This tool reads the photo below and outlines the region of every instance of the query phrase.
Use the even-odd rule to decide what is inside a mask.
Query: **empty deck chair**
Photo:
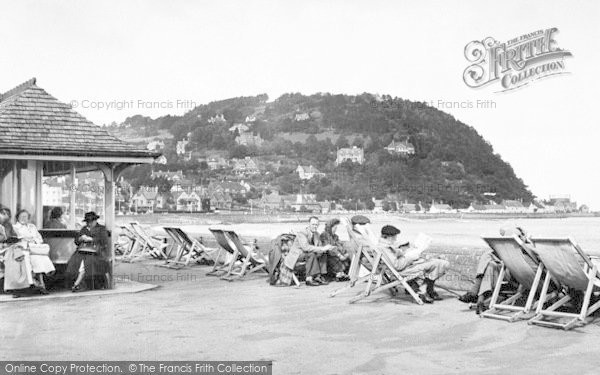
[[[150,236],[138,222],[131,222],[130,225],[139,245],[137,250],[133,256],[135,257],[139,257],[147,254],[156,259],[167,259],[167,254],[166,252],[169,245],[164,236]]]
[[[501,269],[490,301],[489,310],[483,312],[480,316],[486,318],[491,318],[505,320],[510,322],[529,317],[528,314],[533,313],[537,302],[535,298],[538,291],[539,284],[544,272],[544,267],[537,257],[523,241],[516,237],[483,237],[483,239],[501,261]],[[513,296],[501,302],[498,301],[500,293],[506,273],[507,269],[510,274],[519,284],[517,291]],[[520,298],[527,293],[527,298],[525,304],[520,306],[516,304]],[[525,257],[529,257],[531,262],[538,265],[535,270]]]
[[[590,315],[600,308],[600,300],[590,306],[590,300],[595,288],[600,287],[600,273],[588,254],[586,254],[576,242],[570,238],[537,238],[533,240],[535,246],[534,250],[548,271],[544,281],[540,298],[540,303],[536,310],[536,314],[528,323],[549,327],[560,328],[568,330],[578,325],[586,324]],[[566,294],[559,300],[547,308],[543,308],[543,303],[548,300],[547,294],[550,283],[550,277],[562,286],[585,293],[579,313],[556,311],[572,299],[570,295]]]
[[[238,235],[233,230],[223,229],[209,228],[215,237],[220,248],[216,259],[220,259],[222,250],[233,254],[229,263],[221,266],[216,263],[209,275],[214,275],[221,274],[221,279],[231,281],[242,278],[250,274],[258,271],[262,271],[268,274],[268,260],[258,252],[254,253],[254,247],[244,245]],[[236,264],[239,260],[240,264]]]
[[[167,259],[164,265],[160,265],[169,268],[179,269],[188,266],[191,260],[193,259],[198,263],[203,260],[210,261],[213,259],[209,256],[209,250],[197,240],[191,237],[179,227],[164,227],[165,232],[173,239],[173,245],[172,249],[175,250],[175,256],[171,259]]]
[[[410,272],[410,270],[403,271],[399,271],[395,269],[392,259],[387,253],[375,247],[373,249],[374,256],[371,271],[367,279],[367,283],[364,291],[350,300],[349,302],[353,303],[365,298],[374,293],[386,291],[390,291],[393,296],[397,294],[395,288],[401,287],[408,292],[417,304],[423,305],[423,302],[417,294],[408,283],[408,282],[422,275],[420,273]]]
[[[123,225],[119,226],[120,232],[117,241],[115,245],[115,254],[125,257],[129,257],[134,250],[137,245],[137,238],[136,236],[129,227]]]

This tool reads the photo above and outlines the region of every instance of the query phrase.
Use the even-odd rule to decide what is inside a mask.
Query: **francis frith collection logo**
[[[470,87],[477,88],[493,84],[500,84],[500,92],[513,90],[524,86],[542,78],[567,74],[565,63],[565,58],[573,56],[570,51],[559,48],[555,38],[558,31],[557,27],[535,31],[512,39],[506,42],[499,42],[490,36],[480,41],[473,41],[466,45],[464,52],[465,58],[472,64],[465,69],[462,80]]]

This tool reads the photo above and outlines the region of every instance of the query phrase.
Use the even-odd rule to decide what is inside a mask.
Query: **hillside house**
[[[314,177],[318,177],[325,176],[325,173],[320,172],[319,170],[311,165],[309,166],[304,166],[300,165],[296,168],[296,172],[298,173],[300,179],[303,180],[309,180]]]
[[[415,154],[415,149],[413,145],[407,142],[402,142],[392,141],[389,145],[385,147],[385,150],[391,154],[402,155],[406,155],[404,156]]]
[[[365,160],[364,157],[364,149],[354,146],[351,148],[344,148],[338,149],[335,164],[338,165],[348,160],[354,163],[363,164]]]

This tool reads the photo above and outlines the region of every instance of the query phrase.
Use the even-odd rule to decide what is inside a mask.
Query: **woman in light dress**
[[[30,213],[26,210],[19,210],[16,216],[16,222],[13,227],[25,250],[25,261],[31,272],[36,276],[39,283],[40,290],[42,294],[47,294],[44,281],[43,275],[53,273],[55,269],[53,264],[49,257],[49,246],[43,243],[43,240],[35,225],[29,222],[30,218]]]

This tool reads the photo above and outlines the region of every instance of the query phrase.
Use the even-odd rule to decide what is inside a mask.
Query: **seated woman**
[[[273,240],[271,249],[269,253],[269,281],[270,285],[282,286],[283,285],[287,286],[291,285],[293,278],[294,270],[288,268],[285,264],[284,259],[288,254],[294,240],[295,236],[288,234],[282,234]]]
[[[329,276],[334,276],[337,281],[344,281],[348,280],[347,273],[349,269],[351,260],[347,250],[343,246],[336,232],[336,230],[340,223],[339,219],[335,218],[328,221],[325,225],[324,231],[320,236],[322,244],[327,245],[332,245],[334,248],[328,251],[327,264],[327,268]]]
[[[0,207],[0,253],[3,257],[4,271],[4,276],[3,289],[5,292],[12,293],[14,297],[19,297],[31,291],[34,283],[28,263],[25,258],[25,252],[23,247],[23,243],[18,241],[16,233],[10,221],[11,211],[5,207]]]
[[[418,278],[422,278],[426,286],[426,293],[421,293],[420,288],[415,279],[409,281],[409,285],[413,288],[423,302],[428,303],[432,303],[436,300],[441,300],[441,297],[435,291],[434,287],[435,281],[444,275],[449,265],[448,261],[441,259],[425,259],[418,256],[414,257],[403,248],[406,243],[400,243],[398,237],[400,230],[394,226],[386,225],[381,230],[381,237],[378,246],[378,248],[387,253],[392,259],[396,270],[401,271],[405,275],[418,275]]]
[[[26,264],[37,278],[39,285],[40,291],[43,295],[48,293],[45,286],[44,279],[44,274],[51,274],[55,271],[55,267],[49,257],[49,247],[43,240],[35,225],[30,222],[30,213],[25,209],[18,211],[16,218],[16,222],[13,227],[18,237],[23,243],[23,247],[25,250],[25,258]]]
[[[479,314],[486,310],[485,300],[491,296],[497,282],[501,267],[501,262],[490,249],[482,254],[477,265],[475,282],[471,290],[459,297],[460,301],[466,303],[476,303],[476,313]],[[513,227],[504,227],[500,229],[500,236],[510,236],[517,235],[521,241],[527,245],[533,246],[530,237],[524,229],[518,226]],[[529,257],[525,257],[527,261],[534,270],[537,269],[537,262]],[[510,273],[506,269],[506,280],[511,280]],[[515,284],[514,280],[509,283]]]
[[[68,227],[67,226],[63,219],[63,210],[60,206],[56,206],[51,210],[49,219],[47,223],[46,224],[46,228],[51,229],[65,229]]]
[[[85,214],[83,221],[87,224],[80,231],[75,239],[75,243],[78,247],[69,260],[66,272],[71,279],[76,278],[72,288],[73,293],[85,290],[85,287],[81,285],[86,280],[85,286],[90,289],[98,289],[108,287],[108,279],[110,254],[108,254],[108,233],[106,229],[103,225],[98,224],[99,216],[94,212],[89,212]]]

